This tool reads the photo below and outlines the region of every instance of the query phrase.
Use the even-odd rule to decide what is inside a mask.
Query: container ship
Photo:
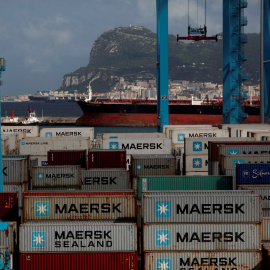
[[[134,127],[146,127],[157,126],[157,100],[120,99],[118,100],[104,99],[99,99],[92,101],[89,99],[84,101],[80,100],[76,101],[82,110],[83,112],[83,116],[77,119],[76,124],[79,125],[101,126]],[[169,100],[169,124],[175,125],[200,124],[210,124],[214,126],[217,126],[222,123],[223,118],[222,111],[222,101],[214,100],[208,100],[200,101],[199,105],[197,100],[196,103],[192,100]],[[248,116],[243,123],[260,123],[260,111],[259,102],[251,104],[248,100],[244,106],[244,111]]]

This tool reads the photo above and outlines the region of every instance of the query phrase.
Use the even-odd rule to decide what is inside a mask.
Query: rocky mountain
[[[132,27],[119,27],[105,32],[95,41],[91,50],[89,64],[71,73],[64,75],[62,79],[62,86],[59,90],[71,90],[76,89],[80,92],[87,92],[87,86],[90,81],[94,93],[101,92],[108,92],[112,86],[119,82],[119,77],[124,77],[126,81],[133,82],[136,80],[142,80],[155,79],[156,57],[156,34],[142,26]],[[217,42],[213,41],[204,41],[188,43],[181,42],[177,42],[175,35],[169,35],[169,78],[173,80],[184,80],[204,82],[212,82],[221,84],[223,75],[222,68],[222,40]],[[247,34],[248,38],[248,42],[244,47],[248,60],[245,64],[245,69],[249,77],[247,84],[258,84],[259,80],[259,34]]]

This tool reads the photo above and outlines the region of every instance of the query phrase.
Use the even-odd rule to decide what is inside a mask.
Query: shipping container
[[[248,195],[223,195],[219,194],[217,195],[211,194],[211,196],[207,195],[196,194],[187,196],[183,195],[148,195],[143,194],[142,203],[144,223],[259,223],[262,216],[262,208],[260,195],[246,194]]]
[[[68,166],[75,165],[80,165],[82,169],[83,168],[87,168],[86,151],[87,150],[51,150],[47,152],[47,156],[48,166],[53,166],[70,165]]]
[[[188,171],[187,173],[186,171],[184,175],[189,176],[205,176],[209,175],[208,172],[192,172]]]
[[[88,151],[88,169],[107,168],[119,168],[126,169],[126,151],[124,150],[95,150],[93,149]]]
[[[262,211],[262,216],[265,217],[270,217],[270,208],[263,208]]]
[[[177,171],[176,170],[176,159],[174,156],[170,155],[132,155],[132,177],[136,177],[144,175],[176,175]]]
[[[86,192],[81,191],[77,192],[27,192],[23,194],[24,210],[24,221],[45,220],[113,220],[136,219],[136,207],[137,203],[135,193],[133,192]]]
[[[227,130],[217,129],[219,128],[214,128],[198,129],[194,128],[190,129],[189,128],[185,129],[179,130],[176,129],[171,131],[170,133],[170,137],[172,141],[172,143],[175,143],[184,142],[185,138],[210,138],[227,137],[229,136],[229,132]]]
[[[236,169],[236,165],[241,164],[249,164],[262,163],[262,164],[266,163],[270,163],[270,155],[221,155],[221,164],[220,169],[221,173],[225,173],[225,169],[229,169],[233,168]]]
[[[258,131],[248,131],[247,133],[247,137],[254,137],[256,141],[263,141],[262,137],[265,136],[270,136],[270,131],[268,130],[262,130]]]
[[[266,241],[270,242],[270,217],[266,217],[268,218],[262,218],[261,224],[262,236],[262,241]]]
[[[10,250],[13,254],[17,247],[17,223],[14,221],[10,221],[8,222],[0,222],[0,247],[3,247],[8,248],[9,252]]]
[[[16,215],[16,208],[18,204],[18,200],[17,198],[18,194],[14,192],[0,192],[0,220],[2,219],[6,219],[13,217],[14,219],[14,214]],[[15,209],[15,214],[14,212]]]
[[[8,134],[4,135],[1,135],[2,140],[4,140],[8,138],[9,144],[9,154],[12,153],[14,153],[19,150],[19,135],[17,134]]]
[[[125,150],[127,154],[133,155],[140,154],[138,155],[146,154],[150,155],[165,154],[171,154],[171,140],[167,138],[133,138],[129,139],[109,139],[103,140],[103,149],[120,150]]]
[[[80,137],[89,138],[90,140],[94,140],[94,128],[92,127],[56,127],[54,128],[41,128],[40,133],[40,137],[49,137],[72,138],[82,138]]]
[[[148,191],[161,190],[165,191],[174,190],[180,190],[178,191],[185,190],[231,190],[233,187],[233,182],[232,177],[228,176],[143,176],[138,178],[134,178],[134,189],[136,189],[136,182],[138,182],[137,188],[138,190],[138,198],[141,199],[141,191]]]
[[[37,137],[39,138],[25,138],[21,140],[20,141],[20,154],[22,155],[26,155],[43,156],[47,155],[47,152],[51,150],[88,150],[90,146],[90,142],[91,142],[89,138],[43,138]]]
[[[138,270],[138,256],[137,252],[115,252],[111,253],[107,252],[108,253],[26,253],[20,254],[20,270],[37,270],[37,266],[39,270],[73,270],[77,269],[84,270]]]
[[[124,252],[133,252],[137,251],[137,228],[135,223],[122,223],[100,222],[87,222],[69,221],[63,222],[55,222],[31,223],[25,223],[20,225],[20,234],[19,249],[20,253],[60,252],[62,253],[69,252],[74,253],[81,252],[115,252],[119,251]]]
[[[196,154],[203,155],[208,155],[208,150],[209,146],[208,145],[211,140],[211,142],[220,141],[228,142],[233,141],[253,141],[256,139],[250,138],[235,138],[221,137],[219,138],[185,138],[185,143],[184,141],[185,149],[185,154],[188,155],[192,155]]]
[[[38,165],[36,166],[40,166],[44,167],[48,166],[47,155],[43,156],[33,156],[36,157],[38,161]]]
[[[236,167],[236,171],[237,185],[258,184],[270,184],[270,164],[269,164],[268,164],[248,163],[250,164],[237,164]],[[262,157],[264,156],[260,156],[260,158]]]
[[[261,247],[261,235],[260,224],[223,224],[203,223],[201,224],[145,224],[143,228],[143,239],[144,251],[214,251],[212,250],[221,251],[259,251]]]
[[[29,182],[29,177],[28,160],[25,158],[4,158],[2,159],[3,165],[3,178],[4,184],[13,184],[15,185],[23,183]]]
[[[208,172],[208,155],[200,155],[196,154],[198,155],[185,155],[185,172]]]
[[[153,138],[151,139],[158,138],[165,138],[165,134],[158,132],[155,132],[151,133],[104,133],[102,134],[102,138],[103,140],[112,139],[130,139],[147,138]]]
[[[242,190],[247,191],[253,191],[255,195],[256,194],[261,195],[262,199],[262,208],[269,208],[270,210],[270,185],[238,185],[238,187],[237,188],[242,191]]]
[[[10,154],[9,139],[8,137],[6,138],[1,139],[1,143],[2,155],[6,155]]]
[[[82,190],[97,191],[109,191],[124,190],[131,189],[130,173],[126,170],[113,169],[107,170],[103,169],[94,169],[90,170],[82,170],[81,173],[82,182],[81,180],[82,188],[81,186]]]
[[[42,188],[61,187],[81,187],[81,167],[79,166],[49,166],[47,167],[33,167],[32,170],[32,187],[35,188],[44,187]]]
[[[39,135],[39,127],[37,126],[1,126],[1,134],[5,135],[12,134],[18,134],[20,139],[27,137],[38,137]]]
[[[262,258],[261,251],[245,252],[216,252],[218,251],[206,252],[201,251],[199,252],[168,252],[144,253],[144,270],[151,270],[155,269],[160,270],[164,269],[173,270],[261,270]]]
[[[225,145],[246,145],[270,145],[270,142],[264,142],[248,141],[248,139],[247,137],[247,141],[233,141],[229,142],[225,141],[214,142],[214,141],[209,142],[208,151],[209,160],[214,161],[219,161],[219,147]]]
[[[165,137],[169,138],[170,132],[171,130],[178,129],[191,129],[193,128],[198,129],[202,129],[213,128],[213,126],[211,125],[163,125],[163,133],[167,136]]]

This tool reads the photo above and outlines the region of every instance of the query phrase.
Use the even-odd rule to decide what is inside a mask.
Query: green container
[[[136,179],[138,182],[138,199],[141,199],[141,193],[144,191],[161,191],[180,190],[178,191],[185,190],[233,190],[233,176],[222,176],[149,176],[139,177]]]

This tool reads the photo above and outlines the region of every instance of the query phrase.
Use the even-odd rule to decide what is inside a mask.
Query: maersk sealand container
[[[165,191],[174,190],[233,190],[233,177],[229,176],[142,176],[134,180],[134,187],[136,190],[136,181],[138,181],[138,187],[137,185],[138,193],[138,198],[141,199],[141,195],[142,191],[161,190]]]
[[[241,164],[236,164],[236,177],[237,185],[258,184],[270,184],[270,164],[268,163],[245,163]]]

